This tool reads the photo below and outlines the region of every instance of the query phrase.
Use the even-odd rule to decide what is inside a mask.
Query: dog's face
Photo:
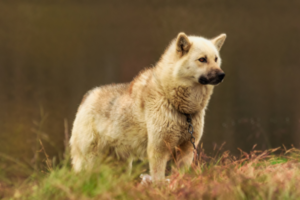
[[[187,36],[183,33],[179,33],[179,34],[176,40],[176,54],[178,59],[175,65],[175,68],[173,72],[173,75],[182,80],[184,80],[187,82],[191,82],[200,84],[205,85],[209,84],[216,85],[224,80],[225,74],[220,67],[221,63],[219,52],[225,40],[226,36],[225,34],[221,34],[221,35],[211,40],[206,39],[201,37],[191,36]]]

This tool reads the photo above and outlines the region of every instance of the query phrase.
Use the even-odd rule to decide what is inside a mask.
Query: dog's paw
[[[141,182],[142,185],[150,185],[153,181],[151,176],[147,174],[141,174],[140,177],[142,179]],[[169,179],[165,179],[165,183],[168,184],[170,184],[171,180]]]
[[[152,177],[150,175],[146,174],[141,174],[140,177],[142,180],[141,179],[141,184],[147,186],[145,185],[150,185],[152,182]]]

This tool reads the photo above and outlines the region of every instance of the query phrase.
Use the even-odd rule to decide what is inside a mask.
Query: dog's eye
[[[199,59],[199,61],[204,63],[207,62],[206,58],[203,57]]]
[[[219,57],[215,57],[215,62],[217,62],[218,58]]]

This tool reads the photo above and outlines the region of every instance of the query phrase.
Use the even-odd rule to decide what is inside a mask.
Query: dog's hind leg
[[[76,120],[75,120],[70,141],[71,153],[71,155],[73,167],[75,171],[79,171],[83,169],[91,168],[93,165],[94,160],[97,149],[98,139],[97,135],[94,131],[93,126],[93,118],[85,113],[81,112],[76,116]]]
[[[132,169],[133,157],[132,159],[131,157],[127,159],[128,168],[127,171],[128,175],[131,175],[132,171]]]
[[[83,153],[83,151],[78,148],[79,149],[74,149],[77,147],[75,147],[71,149],[71,151],[72,163],[74,171],[78,172],[84,169],[92,169],[95,161],[96,156],[95,155],[93,151],[92,153],[89,149],[87,152]]]
[[[74,171],[77,172],[81,171],[84,167],[85,168],[84,164],[87,163],[87,159],[85,159],[85,157],[81,155],[80,154],[79,156],[80,152],[79,150],[76,154],[77,155],[72,155],[72,163]]]

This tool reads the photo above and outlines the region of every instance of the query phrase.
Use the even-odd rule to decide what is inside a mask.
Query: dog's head
[[[219,52],[226,38],[226,34],[222,34],[213,39],[209,40],[202,37],[188,36],[184,33],[179,33],[175,41],[176,52],[175,53],[176,60],[175,67],[173,73],[175,77],[189,82],[191,81],[198,84],[207,85],[207,84],[216,85],[224,79],[225,75],[224,71],[220,68],[221,64],[221,60]]]

